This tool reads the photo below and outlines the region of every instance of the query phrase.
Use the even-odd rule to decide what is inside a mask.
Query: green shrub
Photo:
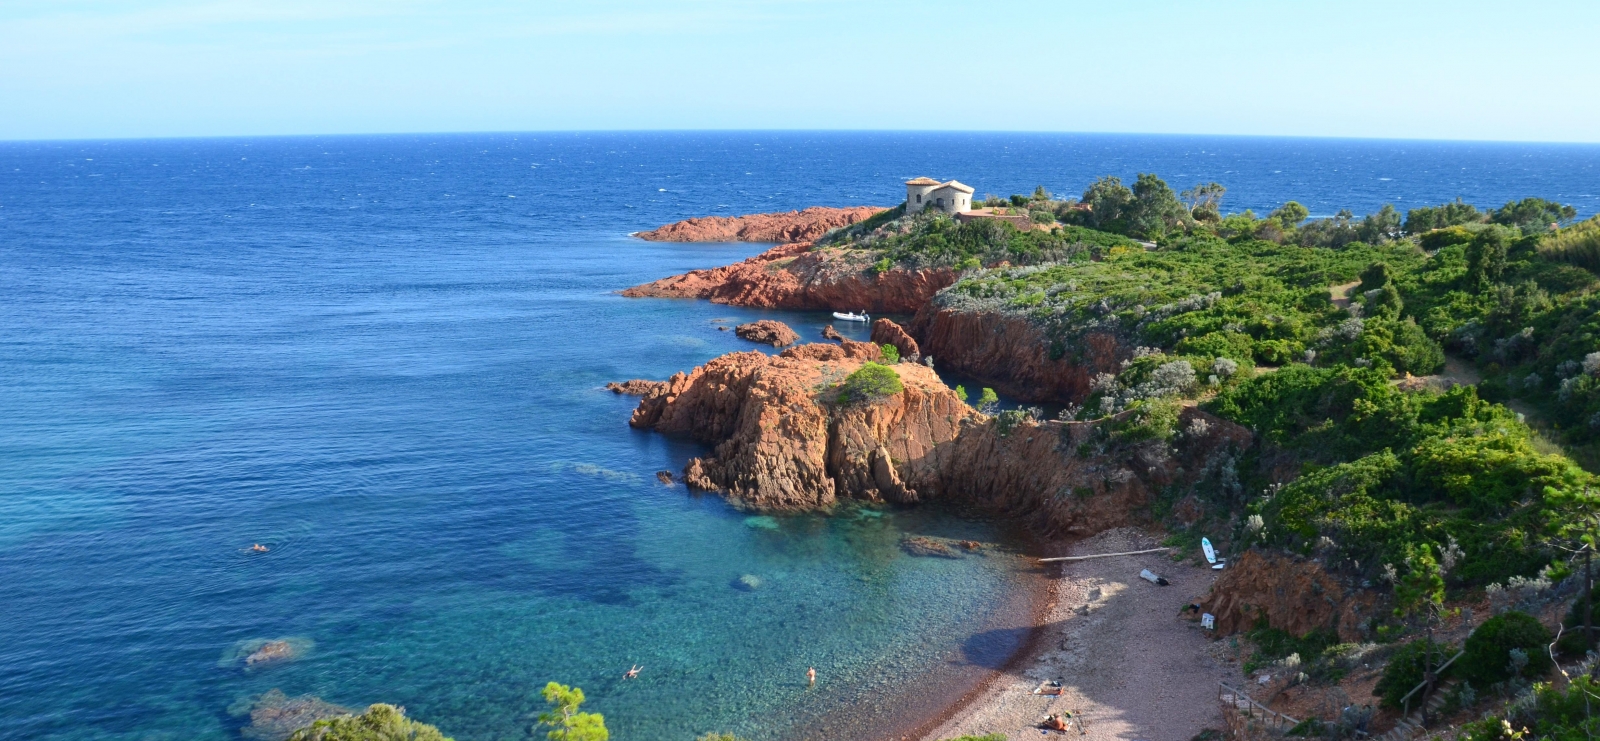
[[[1455,245],[1465,245],[1473,240],[1473,232],[1461,226],[1451,226],[1451,227],[1439,229],[1422,234],[1418,239],[1420,246],[1429,251],[1437,251]]]
[[[1551,640],[1551,634],[1536,618],[1523,612],[1512,611],[1492,618],[1475,629],[1465,642],[1465,654],[1455,663],[1456,674],[1481,687],[1486,687],[1513,677],[1541,677],[1551,669],[1553,663],[1548,654],[1547,647]],[[1513,658],[1512,651],[1522,652],[1518,657]]]
[[[961,402],[965,403],[969,400],[969,395],[963,385],[957,385],[954,391],[955,395]]]
[[[898,375],[891,367],[873,362],[867,362],[846,378],[840,389],[839,399],[841,403],[875,402],[903,391],[904,387]]]
[[[1538,251],[1541,256],[1574,264],[1595,272],[1600,272],[1600,215],[1564,229],[1560,229],[1542,239],[1538,246]]]
[[[1454,654],[1454,650],[1441,643],[1418,639],[1399,648],[1390,659],[1373,691],[1374,696],[1379,697],[1382,708],[1402,709],[1402,698],[1424,679],[1428,655],[1432,653],[1431,664],[1437,667]],[[1418,697],[1413,694],[1411,704],[1414,708],[1418,705]],[[1446,670],[1446,674],[1454,674],[1455,664]]]
[[[999,401],[996,392],[991,388],[986,387],[982,389],[977,407],[978,411],[984,414],[993,414],[998,407]]]
[[[1030,220],[1035,223],[1046,224],[1054,224],[1057,220],[1055,214],[1047,210],[1037,209],[1030,212]]]
[[[340,717],[317,721],[309,727],[295,732],[288,741],[450,741],[436,727],[406,718],[403,709],[388,704],[375,704],[370,706],[360,715]],[[595,741],[604,741],[604,736],[598,737]],[[582,737],[573,737],[574,741]]]
[[[604,724],[604,719],[601,714],[580,712],[579,708],[585,700],[583,691],[579,688],[565,686],[553,681],[548,683],[541,693],[544,698],[551,706],[550,710],[539,715],[537,727],[546,726],[552,728],[545,736],[551,741],[608,741],[609,733]]]
[[[901,358],[897,346],[890,344],[885,344],[880,346],[884,362],[888,364],[896,364],[900,362]]]

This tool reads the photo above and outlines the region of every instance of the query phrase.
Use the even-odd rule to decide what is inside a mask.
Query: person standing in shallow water
[[[817,673],[814,667],[810,667],[812,668],[808,668],[807,676],[809,685],[814,685],[815,683]]]

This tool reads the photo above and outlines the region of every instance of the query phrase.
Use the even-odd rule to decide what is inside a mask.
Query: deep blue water
[[[249,699],[273,687],[349,705],[394,701],[461,740],[526,739],[545,680],[580,684],[620,739],[685,739],[716,729],[763,739],[798,737],[841,708],[868,722],[885,682],[953,663],[991,665],[1016,643],[985,628],[1018,578],[1015,558],[912,559],[895,547],[903,531],[1011,542],[997,525],[930,511],[847,509],[836,516],[752,519],[717,500],[659,486],[652,472],[679,467],[698,447],[626,427],[633,400],[603,391],[606,380],[663,377],[744,345],[715,323],[771,315],[814,337],[823,314],[749,311],[695,302],[621,299],[613,291],[663,275],[739,259],[761,246],[650,244],[626,234],[688,216],[897,201],[909,176],[959,177],[982,193],[1077,192],[1095,175],[1157,171],[1179,188],[1214,179],[1230,187],[1224,210],[1267,210],[1292,197],[1319,214],[1465,199],[1483,206],[1535,194],[1600,212],[1600,146],[1042,135],[724,133],[469,135],[0,144],[0,739],[237,739]],[[288,637],[308,650],[294,663],[246,670],[237,655],[248,642]],[[744,573],[764,582],[754,593],[729,586]],[[808,691],[801,675],[814,664],[824,680]],[[634,662],[646,667],[639,681],[616,680]]]

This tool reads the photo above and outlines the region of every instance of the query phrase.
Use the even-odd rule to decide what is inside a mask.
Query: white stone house
[[[954,214],[971,210],[971,199],[974,189],[955,180],[942,183],[927,177],[919,177],[906,182],[907,191],[906,204],[907,213],[917,213],[926,208],[932,208],[950,214]]]

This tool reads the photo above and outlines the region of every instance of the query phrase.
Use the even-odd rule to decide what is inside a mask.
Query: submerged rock
[[[794,343],[799,340],[799,335],[784,323],[773,320],[761,320],[754,322],[738,325],[735,329],[736,335],[744,339],[763,344],[768,344],[774,347],[783,347]]]
[[[644,396],[663,384],[663,382],[634,379],[619,383],[611,382],[606,384],[606,388],[620,395]]]
[[[961,558],[961,555],[945,543],[939,540],[925,536],[906,536],[900,543],[902,549],[910,555],[921,557]]]
[[[670,486],[674,483],[673,473],[668,470],[661,470],[656,473],[656,477],[663,485]]]
[[[253,666],[258,664],[289,660],[296,657],[296,652],[293,646],[286,640],[277,640],[268,642],[246,657],[245,662],[247,666]]]
[[[242,736],[253,741],[284,741],[297,731],[310,726],[317,721],[354,714],[352,709],[326,702],[312,694],[290,697],[275,687],[261,696],[252,706],[249,712],[251,723],[240,731]]]
[[[217,664],[222,667],[233,668],[241,666],[247,670],[258,669],[302,658],[314,647],[314,642],[304,637],[291,636],[282,638],[268,639],[254,639],[237,642],[225,652]]]
[[[733,582],[732,586],[743,591],[754,591],[762,586],[763,582],[759,577],[750,574],[746,574],[741,576]]]
[[[743,524],[747,527],[757,529],[771,530],[775,531],[780,529],[780,525],[776,518],[770,516],[760,515],[747,517],[743,520]]]

